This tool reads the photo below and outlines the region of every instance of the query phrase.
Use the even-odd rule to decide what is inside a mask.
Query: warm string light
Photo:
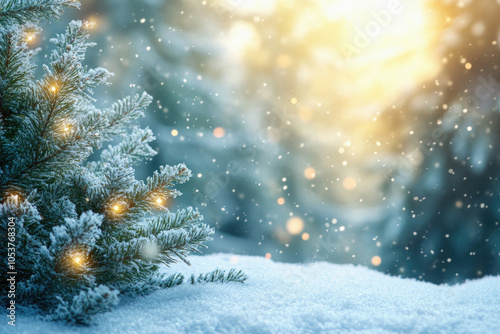
[[[113,206],[113,211],[118,214],[121,213],[122,209],[120,205],[116,204],[114,205]]]
[[[165,208],[168,204],[168,197],[164,194],[155,194],[151,199],[154,205],[160,209],[165,209]]]
[[[6,197],[3,197],[10,200],[16,204],[18,204],[21,199],[21,197],[18,191],[16,190],[10,190],[12,191],[7,191],[4,196]]]
[[[60,122],[59,123],[56,127],[56,133],[63,136],[68,135],[73,131],[74,127],[73,120],[64,120]]]
[[[63,122],[61,125],[61,129],[63,133],[68,133],[70,132],[72,128],[72,124],[68,122]]]
[[[38,32],[36,29],[29,29],[24,31],[24,41],[29,43],[34,41]]]
[[[80,264],[82,261],[82,259],[80,255],[77,255],[73,257],[73,262],[77,264]]]
[[[87,261],[85,253],[79,250],[73,250],[69,252],[68,260],[69,264],[73,267],[77,268],[81,268],[84,267]]]
[[[121,200],[116,200],[111,202],[110,206],[109,206],[111,211],[115,216],[119,216],[125,213],[128,207],[127,203],[125,201]]]
[[[92,29],[95,25],[95,22],[91,21],[85,21],[84,26],[85,29],[88,30]]]

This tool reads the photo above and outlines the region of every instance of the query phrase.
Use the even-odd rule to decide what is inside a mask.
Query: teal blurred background
[[[421,0],[417,1],[277,0],[105,0],[83,0],[81,11],[68,11],[60,21],[42,25],[44,33],[29,43],[34,47],[43,46],[39,62],[50,50],[45,42],[56,33],[60,33],[71,19],[95,21],[91,39],[98,45],[88,52],[88,66],[102,66],[113,72],[112,86],[97,89],[95,96],[104,107],[122,96],[146,91],[155,98],[140,125],[150,127],[157,137],[155,158],[137,170],[137,178],[145,178],[160,165],[185,162],[193,172],[192,180],[180,188],[184,195],[170,202],[169,207],[197,206],[217,233],[208,251],[258,255],[285,262],[325,261],[360,264],[386,272],[441,283],[451,283],[500,272],[500,167],[499,124],[500,71],[498,67],[500,2],[493,0],[473,1]]]

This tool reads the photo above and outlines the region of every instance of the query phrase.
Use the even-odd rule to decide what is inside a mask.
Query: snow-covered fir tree
[[[83,64],[86,50],[94,44],[87,41],[92,23],[72,20],[64,33],[50,40],[54,46],[49,63],[43,66],[43,77],[36,79],[33,57],[38,50],[31,50],[26,44],[42,30],[35,25],[40,19],[59,18],[64,7],[78,8],[79,2],[72,0],[1,0],[0,9],[0,220],[2,272],[15,272],[17,302],[26,305],[33,305],[53,319],[85,324],[90,322],[95,314],[109,310],[117,303],[119,294],[137,294],[181,284],[185,278],[179,274],[164,274],[158,268],[181,260],[188,264],[187,254],[200,249],[213,233],[213,229],[203,223],[201,214],[191,207],[171,213],[166,207],[167,199],[181,195],[173,186],[188,181],[192,172],[184,165],[162,166],[144,181],[135,179],[134,167],[157,154],[149,145],[155,138],[150,129],[136,126],[136,122],[152,99],[147,93],[122,99],[107,108],[101,108],[91,96],[95,87],[107,84],[111,73],[102,68],[89,68]],[[240,271],[232,270],[228,272],[217,271],[191,278],[191,283],[206,282],[243,282],[247,277]],[[91,154],[118,136],[121,140],[100,151],[98,156]],[[1,284],[2,304],[7,296],[7,284]]]

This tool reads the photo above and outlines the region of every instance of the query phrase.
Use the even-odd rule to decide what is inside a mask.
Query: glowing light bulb
[[[56,92],[57,88],[55,86],[51,86],[50,89],[52,92]]]
[[[32,41],[34,39],[34,35],[30,34],[27,35],[27,40],[30,41]]]
[[[162,204],[163,200],[161,198],[157,198],[156,201],[157,204]]]
[[[117,217],[119,217],[123,214],[128,210],[128,206],[127,202],[122,199],[115,199],[109,203],[108,210],[110,210],[112,214],[113,214]]]
[[[76,256],[74,259],[74,262],[78,264],[81,262],[81,257],[80,256]]]
[[[71,129],[67,126],[65,127],[64,127],[63,131],[66,132],[67,132]]]

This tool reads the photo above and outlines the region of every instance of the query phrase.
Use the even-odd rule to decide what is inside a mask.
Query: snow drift
[[[500,333],[500,277],[487,277],[453,286],[432,284],[414,280],[388,276],[364,267],[319,262],[305,265],[278,263],[258,257],[218,254],[191,257],[192,268],[181,263],[166,269],[170,272],[181,272],[187,276],[212,270],[216,268],[227,269],[234,267],[245,271],[249,277],[246,283],[210,284],[186,284],[170,289],[158,291],[144,297],[130,299],[122,298],[120,304],[112,312],[97,316],[95,325],[88,327],[72,327],[62,324],[41,321],[26,310],[18,314],[15,328],[8,326],[4,318],[0,333],[235,333]]]

